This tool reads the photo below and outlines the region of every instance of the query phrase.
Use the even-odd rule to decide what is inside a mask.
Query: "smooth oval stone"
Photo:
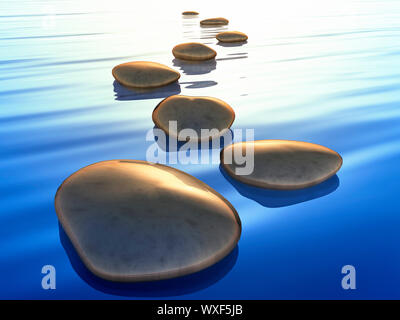
[[[167,98],[160,102],[154,110],[152,115],[153,121],[157,127],[161,129],[169,135],[175,138],[177,138],[182,129],[193,129],[196,133],[197,141],[208,140],[218,137],[225,133],[231,126],[235,118],[234,110],[225,102],[219,99],[210,97],[193,97],[181,95],[174,95]],[[212,134],[201,139],[201,129],[218,129],[218,133]],[[169,121],[177,121],[176,130],[170,130],[169,125]]]
[[[226,19],[221,17],[217,17],[219,18],[211,18],[200,21],[200,24],[203,25],[227,25],[229,22],[230,21]]]
[[[197,61],[201,61],[213,59],[217,54],[215,50],[203,44],[199,43],[191,42],[193,43],[185,43],[177,45],[173,48],[172,52],[175,58],[184,60]]]
[[[150,88],[163,86],[176,81],[180,78],[180,73],[160,63],[143,61],[136,61],[125,63],[113,67],[112,74],[116,80],[124,86],[140,88]]]
[[[242,42],[247,40],[248,38],[249,37],[245,34],[241,32],[237,31],[225,31],[227,32],[222,32],[217,34],[216,37],[218,41],[223,42],[231,43],[234,42]]]
[[[340,168],[342,164],[342,157],[336,152],[323,146],[311,143],[295,141],[281,140],[259,140],[254,142],[254,168],[253,172],[247,175],[237,175],[235,169],[244,165],[238,165],[238,161],[235,161],[235,152],[243,152],[245,155],[246,144],[251,142],[240,142],[228,146],[221,151],[221,162],[223,167],[230,176],[244,183],[263,188],[287,190],[306,188],[322,182],[334,175]],[[226,160],[224,153],[226,151],[232,155],[233,161]]]
[[[182,12],[182,15],[198,15],[199,13],[195,11],[186,11]]]
[[[93,164],[78,171],[65,180],[58,190],[55,199],[56,212],[63,228],[87,268],[96,275],[107,280],[123,282],[150,281],[177,277],[199,271],[221,260],[237,245],[241,231],[241,223],[236,211],[229,202],[209,186],[192,176],[179,170],[163,165],[133,160],[113,160]]]

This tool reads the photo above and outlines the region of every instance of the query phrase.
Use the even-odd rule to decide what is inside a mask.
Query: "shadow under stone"
[[[211,150],[221,150],[226,146],[231,144],[234,138],[233,130],[228,129],[224,134],[217,138],[218,140],[213,142],[213,140],[203,142],[199,142],[192,145],[193,148],[186,150],[188,152],[197,150],[201,152],[206,144],[206,149]],[[175,138],[173,146],[171,145],[169,140],[170,136],[161,129],[156,126],[153,127],[154,140],[160,149],[165,152],[176,152],[181,150],[181,147],[185,145],[188,141],[177,141]],[[165,136],[165,141],[158,138],[159,134],[157,133],[161,133],[164,138]],[[224,138],[226,135],[227,139]]]
[[[206,29],[216,29],[227,28],[228,25],[224,25],[212,24],[200,24],[200,27]]]
[[[215,39],[216,35],[221,32],[227,31],[228,30],[228,26],[224,25],[225,26],[207,25],[201,25],[201,32],[200,39]]]
[[[226,172],[221,164],[219,167],[222,174],[235,188],[241,195],[255,201],[264,206],[270,208],[275,208],[289,206],[319,198],[327,195],[335,191],[339,187],[340,183],[338,176],[336,175],[317,185],[303,189],[293,190],[281,190],[265,189],[248,185],[234,179]]]
[[[61,225],[59,223],[59,234],[61,243],[65,250],[73,268],[83,281],[95,289],[108,294],[130,297],[162,297],[177,296],[192,293],[206,288],[216,283],[228,274],[235,264],[237,260],[239,252],[238,246],[235,247],[230,254],[215,264],[201,271],[188,275],[172,279],[147,282],[124,283],[108,281],[98,277],[89,271],[83,263]]]
[[[219,61],[225,61],[232,60],[245,59],[249,57],[247,56],[235,56],[233,57],[219,58],[215,60]]]
[[[216,67],[217,63],[215,59],[212,59],[204,61],[186,61],[178,59],[176,59],[176,58],[172,60],[173,66],[178,67],[181,69],[184,74],[191,75],[197,75],[209,73],[214,70],[216,69]]]
[[[199,15],[183,15],[182,13],[182,18],[186,20],[194,20],[199,18]]]
[[[227,47],[239,47],[244,45],[247,44],[247,41],[239,42],[228,43],[226,42],[220,42],[220,40],[217,44],[218,46]]]
[[[115,95],[115,100],[123,101],[132,100],[140,100],[153,99],[164,98],[172,95],[181,94],[181,88],[178,82],[173,83],[165,86],[154,88],[145,89],[139,88],[129,88],[122,85],[117,81],[115,80],[113,84]]]
[[[186,85],[185,88],[187,89],[191,89],[204,88],[214,86],[218,84],[218,83],[214,81],[210,81],[204,80],[206,81],[198,81],[184,82],[180,82],[181,85]]]

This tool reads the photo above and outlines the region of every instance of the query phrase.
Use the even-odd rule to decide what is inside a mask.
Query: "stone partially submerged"
[[[113,68],[112,74],[116,80],[124,86],[138,88],[151,88],[164,86],[177,81],[180,77],[180,73],[160,63],[144,61],[135,61],[121,64]]]
[[[216,39],[221,42],[230,43],[238,42],[242,42],[247,41],[248,37],[247,35],[241,32],[237,31],[224,31],[226,32],[221,32],[216,35]]]
[[[196,11],[184,11],[183,13],[182,11],[182,15],[191,16],[198,15],[200,14]]]
[[[172,52],[175,58],[192,61],[201,61],[213,59],[217,55],[216,51],[209,47],[201,43],[192,42],[190,43],[185,43],[177,45],[173,48]]]
[[[228,146],[221,151],[221,163],[226,172],[235,179],[247,184],[263,188],[286,190],[299,189],[309,187],[322,182],[333,176],[340,168],[342,164],[342,157],[336,152],[323,146],[311,143],[297,141],[281,140],[257,140],[259,141],[242,142],[236,143]],[[248,143],[253,143],[254,157],[254,168],[250,174],[244,175],[237,175],[237,169],[243,165],[238,163],[241,153],[244,154]]]
[[[222,135],[230,128],[235,118],[235,114],[232,108],[225,102],[219,99],[211,97],[195,97],[180,95],[175,95],[167,98],[160,102],[158,106],[154,109],[152,116],[155,125],[174,138],[178,138],[179,133],[182,139],[186,137],[181,130],[188,129],[194,130],[195,134],[190,138],[199,141],[209,140]],[[214,134],[212,130],[210,136],[202,136],[202,129],[211,130],[216,129]],[[170,125],[171,120],[176,123],[176,128]]]
[[[217,17],[219,18],[213,18],[205,19],[201,21],[200,20],[200,25],[207,26],[214,26],[227,25],[229,22],[230,21],[226,19],[221,17]]]
[[[209,186],[190,175],[168,166],[133,160],[113,160],[93,164],[78,171],[65,180],[58,190],[55,199],[55,206],[59,221],[86,267],[96,275],[107,280],[123,282],[150,281],[177,277],[199,271],[221,260],[235,248],[241,232],[241,223],[236,211],[229,202]]]

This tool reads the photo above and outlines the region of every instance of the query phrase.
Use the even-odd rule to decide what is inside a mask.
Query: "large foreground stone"
[[[231,204],[213,189],[199,180],[183,172],[167,166],[132,160],[111,160],[97,163],[79,170],[64,181],[57,192],[55,200],[56,211],[62,226],[85,265],[96,275],[107,280],[128,282],[141,281],[149,281],[177,277],[201,270],[217,262],[228,254],[236,245],[241,233],[240,219]]]

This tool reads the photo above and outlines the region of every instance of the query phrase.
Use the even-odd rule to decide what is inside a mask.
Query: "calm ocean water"
[[[0,10],[0,298],[35,299],[99,299],[160,297],[189,299],[400,298],[400,203],[397,198],[400,185],[400,1],[294,1],[266,2],[259,8],[259,1],[246,2],[248,6],[218,4],[214,1],[162,5],[160,1],[144,1],[136,4],[132,1],[40,1],[2,0]],[[237,249],[221,263],[199,274],[161,284],[115,287],[92,278],[81,267],[58,225],[53,203],[56,190],[67,176],[90,163],[111,159],[145,159],[146,150],[152,144],[144,138],[153,125],[151,111],[163,97],[179,92],[183,94],[214,96],[229,102],[237,114],[232,128],[254,128],[256,139],[290,139],[318,143],[331,148],[343,155],[344,163],[337,176],[318,187],[294,193],[272,192],[243,186],[224,176],[217,165],[172,165],[197,177],[218,191],[234,205],[241,217],[244,230]],[[147,60],[161,62],[181,72],[180,84],[149,94],[128,91],[115,84],[110,70],[117,64],[132,60]],[[217,61],[197,67],[174,60],[170,50],[175,44],[189,41],[201,41],[218,51]],[[219,46],[213,36],[220,30],[241,30],[249,35],[249,42],[240,46]],[[41,289],[41,267],[48,264],[54,265],[57,272],[57,290]],[[341,267],[348,264],[355,266],[357,273],[357,290],[341,289]],[[218,29],[199,27],[199,19],[222,15],[231,21],[229,26]],[[183,19],[180,13],[184,10],[199,10],[200,18]]]

